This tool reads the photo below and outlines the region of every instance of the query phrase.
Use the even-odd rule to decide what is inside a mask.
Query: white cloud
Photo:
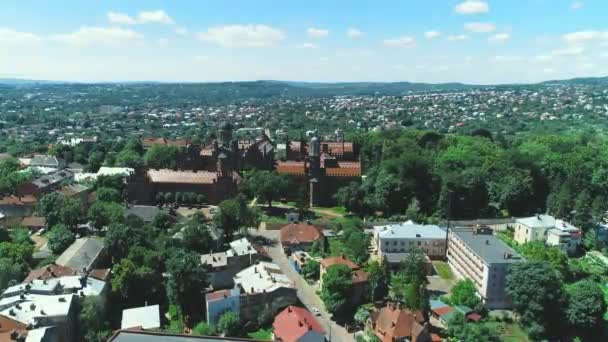
[[[583,7],[584,5],[584,3],[580,1],[576,1],[572,3],[570,7],[573,10],[577,10]]]
[[[314,38],[321,38],[326,37],[329,33],[329,31],[325,29],[313,28],[312,27],[307,29],[307,33],[309,37]]]
[[[80,46],[97,45],[119,46],[139,40],[143,38],[143,36],[137,32],[128,29],[124,29],[116,27],[107,28],[103,27],[90,27],[84,26],[71,33],[53,35],[51,38],[56,41],[62,42],[67,44]]]
[[[555,72],[556,71],[552,68],[545,68],[544,67],[543,72],[547,74],[551,74]]]
[[[383,42],[385,46],[390,47],[412,47],[416,45],[416,42],[414,38],[409,36],[404,36],[396,38],[386,39]]]
[[[110,23],[117,24],[134,25],[138,23],[138,21],[134,18],[124,13],[112,12],[111,11],[107,13],[108,22],[109,21]]]
[[[170,24],[174,24],[173,19],[163,10],[154,10],[152,11],[142,11],[138,13],[137,17],[133,17],[123,13],[115,12],[108,12],[107,17],[110,22],[114,24],[132,25],[149,23]]]
[[[547,55],[537,55],[534,59],[539,62],[549,62],[553,60],[553,55],[549,55],[551,54]]]
[[[435,30],[433,30],[425,32],[424,36],[428,39],[433,39],[438,37],[442,34],[440,32]]]
[[[569,46],[564,48],[553,50],[551,53],[552,56],[576,56],[581,55],[585,52],[585,48],[581,46]]]
[[[496,56],[492,59],[496,62],[503,63],[508,63],[521,62],[525,60],[523,57],[517,56],[504,56],[498,55],[500,56]]]
[[[186,28],[182,27],[179,27],[174,30],[174,31],[177,35],[184,36],[188,35],[188,30]]]
[[[194,57],[194,60],[197,62],[205,62],[209,60],[209,57],[205,55],[198,55]]]
[[[156,42],[158,46],[162,47],[166,47],[169,43],[169,40],[166,38],[158,38]]]
[[[451,35],[447,36],[446,40],[451,41],[464,41],[469,39],[471,38],[467,35]]]
[[[561,38],[568,43],[574,44],[584,42],[594,41],[601,40],[608,40],[608,31],[586,30],[588,31],[579,31],[566,34]]]
[[[327,57],[320,57],[319,60],[321,62],[328,62],[329,60],[329,58]]]
[[[487,2],[483,1],[473,0],[468,0],[459,4],[454,8],[455,12],[461,14],[472,14],[485,13],[489,12],[490,8]]]
[[[232,25],[213,27],[209,28],[206,32],[201,32],[197,35],[200,40],[222,46],[231,48],[240,47],[270,47],[278,45],[281,41],[285,40],[287,36],[282,30],[261,24],[252,24],[248,25]]]
[[[317,48],[317,45],[312,43],[306,43],[302,44],[303,49],[304,48],[311,49]]]
[[[497,33],[499,34],[492,35],[492,36],[488,38],[489,42],[501,43],[504,42],[508,41],[511,39],[511,35],[508,33]]]
[[[8,28],[0,28],[0,44],[14,45],[18,45],[36,43],[42,41],[41,37],[33,33],[25,32],[21,32]]]
[[[350,38],[355,39],[360,38],[364,35],[363,32],[358,29],[354,28],[349,28],[347,31],[347,36]]]
[[[496,25],[492,23],[480,22],[474,22],[470,23],[466,23],[464,26],[465,30],[470,32],[477,33],[491,33],[495,31],[496,29]]]

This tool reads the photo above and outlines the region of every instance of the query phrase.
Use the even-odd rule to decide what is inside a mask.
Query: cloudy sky
[[[139,80],[170,81],[222,81],[267,79],[305,81],[392,81],[492,83],[533,82],[550,79],[608,75],[608,0],[349,0],[308,0],[304,1],[270,0],[182,0],[178,1],[78,0],[39,1],[31,0],[5,0],[0,2],[0,77],[80,81],[116,81]]]

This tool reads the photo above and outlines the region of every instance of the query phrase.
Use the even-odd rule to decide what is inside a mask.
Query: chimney
[[[490,244],[489,240],[486,240],[486,245],[490,245]]]

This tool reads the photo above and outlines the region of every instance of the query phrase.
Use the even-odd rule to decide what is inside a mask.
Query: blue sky
[[[533,82],[549,79],[608,75],[608,2],[604,0],[354,0],[348,1],[332,0],[283,1],[269,0],[94,1],[59,0],[55,1],[7,0],[0,2],[0,77],[85,81],[151,80],[162,81],[223,81],[269,79],[307,81],[399,81],[489,83]]]

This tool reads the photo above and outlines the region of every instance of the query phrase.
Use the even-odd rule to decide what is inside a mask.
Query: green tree
[[[106,202],[98,201],[89,208],[88,214],[88,218],[95,228],[100,229],[111,224],[116,223],[122,223],[124,220],[123,208],[120,204],[112,202]]]
[[[319,279],[320,273],[320,264],[317,260],[309,259],[303,266],[301,270],[301,273],[304,278],[308,280],[315,281]]]
[[[374,308],[369,306],[371,305],[361,305],[357,310],[355,313],[354,318],[355,321],[363,326],[365,325],[370,317],[370,311]]]
[[[547,262],[533,262],[517,263],[510,266],[506,278],[506,291],[512,297],[514,309],[520,316],[520,322],[526,328],[533,339],[539,339],[555,335],[559,336],[565,296],[562,285],[562,280],[557,271]]]
[[[35,243],[31,240],[30,235],[28,230],[24,228],[19,227],[13,229],[10,234],[12,242],[19,243],[19,244],[23,243],[30,244]],[[1,242],[3,240],[1,239],[0,239]],[[3,231],[5,231],[4,228]]]
[[[248,207],[246,199],[242,196],[238,196],[234,198],[226,200],[220,203],[217,211],[214,217],[215,224],[223,230],[227,240],[229,241],[236,232],[243,228],[250,227],[255,227],[259,222],[259,213],[253,208]]]
[[[581,229],[586,232],[594,226],[594,222],[592,212],[592,199],[587,190],[582,190],[577,196],[574,205],[574,211],[572,219],[572,223],[577,227]]]
[[[366,269],[369,275],[370,299],[372,302],[378,299],[385,297],[388,291],[388,285],[390,274],[386,272],[386,270],[380,262],[376,261],[370,261],[367,266]]]
[[[200,255],[180,249],[177,249],[170,252],[169,257],[166,261],[166,271],[170,274],[166,281],[167,296],[171,303],[179,305],[184,313],[189,313],[198,312],[201,310],[199,301],[192,301],[192,298],[199,298],[206,287],[206,274],[204,268],[200,267]]]
[[[109,202],[120,202],[121,200],[121,196],[122,194],[117,189],[104,187],[101,187],[96,190],[96,198],[98,201]]]
[[[215,328],[211,325],[204,321],[201,321],[194,327],[192,331],[192,335],[199,336],[214,336],[216,333]]]
[[[346,186],[339,188],[334,197],[339,205],[344,207],[350,212],[360,215],[366,214],[365,197],[365,191],[362,189],[360,184],[356,182],[352,182]]]
[[[289,181],[284,175],[280,175],[273,171],[264,171],[254,170],[247,174],[243,185],[244,189],[252,195],[256,197],[261,201],[267,203],[268,207],[272,207],[272,202],[281,196],[286,194],[290,186]]]
[[[214,246],[213,241],[208,226],[204,223],[197,222],[196,220],[190,220],[185,226],[183,230],[183,236],[182,243],[186,249],[202,254],[208,253]]]
[[[407,208],[405,215],[408,219],[418,223],[423,223],[425,222],[425,218],[421,211],[420,206],[420,202],[415,197],[410,203]]]
[[[48,244],[51,251],[55,254],[60,254],[66,249],[75,241],[75,237],[74,233],[65,226],[61,224],[57,224],[51,228],[48,234]]]
[[[60,211],[61,223],[62,223],[69,228],[76,228],[78,224],[84,222],[84,210],[81,201],[77,199],[73,198],[63,198],[61,205]]]
[[[218,328],[225,336],[230,337],[240,337],[242,329],[238,316],[233,311],[228,311],[220,316],[218,323]]]
[[[468,323],[463,314],[457,312],[450,320],[448,323],[447,335],[455,339],[455,341],[468,341],[491,342],[497,342],[501,341],[499,334],[494,328],[484,323]]]
[[[45,218],[47,226],[51,227],[61,222],[62,215],[61,210],[63,203],[63,197],[60,193],[53,192],[42,197],[39,202],[38,207],[38,212]]]
[[[158,169],[164,169],[168,168],[172,169],[177,166],[177,161],[179,153],[179,149],[175,146],[155,144],[145,153],[144,158],[146,165],[151,168]]]
[[[146,232],[142,229],[119,223],[112,223],[108,228],[104,242],[109,254],[114,261],[118,261],[127,256],[131,247],[143,244],[146,239]]]
[[[31,264],[33,252],[35,248],[29,243],[0,242],[0,257],[9,259],[16,264]]]
[[[533,241],[520,246],[519,252],[529,261],[537,261],[539,262],[544,261],[549,262],[552,267],[559,272],[563,279],[567,279],[570,275],[570,268],[568,258],[568,256],[557,247],[546,246],[543,241]]]
[[[477,295],[477,292],[474,284],[471,280],[467,279],[465,280],[461,280],[456,283],[452,289],[452,293],[450,298],[452,303],[456,305],[462,305],[467,306],[471,308],[475,308],[481,301]]]
[[[582,280],[567,287],[568,303],[565,313],[567,319],[569,323],[579,335],[588,338],[598,333],[597,329],[603,324],[603,317],[606,312],[606,305],[603,291],[599,285],[590,280]]]
[[[323,276],[322,287],[320,296],[328,311],[334,314],[340,313],[347,308],[349,295],[353,287],[351,271],[346,265],[331,265]]]
[[[125,148],[116,155],[115,166],[118,166],[134,168],[140,167],[143,163],[142,157],[135,151],[129,148]]]
[[[87,296],[82,299],[78,316],[78,326],[81,340],[95,342],[103,342],[108,340],[112,334],[112,331],[106,319],[106,311],[100,298],[96,296]]]
[[[111,281],[112,291],[120,295],[125,302],[129,304],[128,306],[139,306],[144,305],[146,301],[155,301],[159,299],[160,279],[160,275],[148,266],[135,264],[133,261],[127,258],[122,258],[120,262],[114,265],[112,271],[113,276]]]
[[[8,287],[10,283],[16,282],[20,282],[23,278],[28,268],[27,264],[23,262],[16,262],[10,258],[4,257],[0,257],[0,291],[2,291]]]

